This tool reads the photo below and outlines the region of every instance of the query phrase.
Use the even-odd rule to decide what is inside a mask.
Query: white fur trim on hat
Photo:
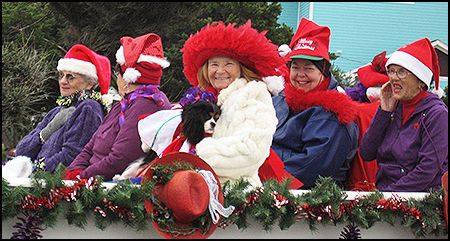
[[[340,93],[344,93],[345,95],[345,92],[346,94],[345,89],[338,85],[337,87],[337,91]]]
[[[90,62],[72,58],[63,58],[58,61],[57,71],[69,71],[85,75],[93,78],[98,81],[97,73],[95,65]]]
[[[265,82],[270,93],[274,96],[278,95],[284,88],[284,84],[285,82],[283,77],[281,76],[267,76],[269,77],[264,77],[261,79]]]
[[[280,45],[278,49],[279,53],[279,56],[283,57],[287,55],[290,51],[291,53],[291,51],[290,47],[286,44],[281,44],[283,45]]]
[[[146,62],[155,63],[159,65],[163,68],[166,68],[170,66],[170,63],[165,59],[159,58],[154,56],[146,55],[141,54],[137,62]]]
[[[124,73],[123,75],[123,79],[127,82],[129,83],[133,83],[137,81],[137,80],[141,75],[141,74],[137,69],[133,68],[127,68]]]
[[[116,55],[116,62],[120,64],[120,65],[124,65],[125,63],[125,59],[123,50],[123,46],[119,46],[121,47],[117,50],[115,57]]]
[[[395,51],[389,58],[386,64],[386,68],[391,64],[395,64],[399,65],[403,67],[411,72],[424,83],[427,85],[428,89],[430,88],[430,85],[433,74],[432,70],[430,69],[419,60],[413,56],[405,52],[401,51]]]
[[[436,94],[439,98],[442,98],[444,95],[444,90],[443,92],[442,88],[438,88],[440,89],[435,90],[437,89],[433,89],[432,92],[432,93]]]

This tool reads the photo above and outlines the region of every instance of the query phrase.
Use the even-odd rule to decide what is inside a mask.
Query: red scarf
[[[401,102],[403,107],[402,112],[403,114],[402,125],[403,127],[412,114],[416,109],[417,106],[425,97],[429,96],[429,92],[421,90],[417,95],[410,100]]]
[[[352,101],[350,97],[342,93],[336,92],[338,91],[328,90],[330,79],[328,79],[319,84],[317,87],[305,93],[304,91],[296,88],[288,81],[285,85],[285,89],[286,101],[289,107],[295,112],[299,112],[311,107],[317,106],[321,106],[327,111],[335,113],[337,118],[341,124],[346,124],[350,123],[355,120],[357,113],[355,106],[355,102]]]

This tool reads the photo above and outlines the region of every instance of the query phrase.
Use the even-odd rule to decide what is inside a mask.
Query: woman
[[[120,94],[123,98],[121,102],[114,105],[90,141],[67,169],[66,179],[75,179],[79,174],[79,178],[87,178],[101,175],[108,181],[116,174],[121,174],[129,164],[145,155],[140,147],[141,143],[137,129],[137,122],[141,115],[154,113],[159,110],[170,108],[170,104],[165,94],[159,90],[160,79],[162,75],[162,68],[169,67],[169,62],[165,60],[160,37],[153,32],[136,38],[122,37],[120,41],[122,45],[116,53],[116,61],[121,66],[117,68],[117,84]]]
[[[363,138],[360,148],[362,158],[366,160],[372,160],[376,158],[378,162],[377,187],[380,191],[419,191],[440,190],[442,176],[448,169],[448,109],[438,95],[428,93],[432,80],[435,84],[435,93],[443,92],[439,87],[439,67],[437,55],[429,39],[425,38],[404,46],[392,54],[386,64],[389,81],[382,86],[380,98],[380,105],[368,129]]]
[[[53,172],[60,163],[66,166],[68,166],[88,142],[100,124],[104,115],[101,103],[101,94],[106,94],[109,87],[111,74],[111,67],[108,58],[98,54],[81,44],[77,44],[72,47],[63,58],[58,61],[59,83],[61,96],[57,100],[58,106],[52,109],[44,118],[16,147],[16,155],[30,157],[34,162],[34,169],[41,169],[46,171]],[[100,86],[100,93],[93,89],[98,85]]]
[[[262,184],[258,174],[258,170],[269,155],[272,136],[275,131],[277,121],[268,86],[265,82],[261,81],[262,77],[279,75],[277,68],[282,69],[284,62],[278,55],[277,47],[266,38],[264,33],[259,33],[251,27],[251,22],[249,21],[245,24],[236,28],[234,23],[226,25],[222,22],[209,24],[187,40],[182,50],[185,76],[192,86],[198,86],[202,89],[211,91],[219,97],[217,103],[221,108],[221,115],[211,137],[206,137],[196,145],[196,154],[211,166],[218,175],[221,183],[228,180],[235,181],[242,177],[255,187]]]
[[[337,92],[337,84],[330,72],[330,60],[328,54],[328,50],[330,31],[328,27],[320,26],[313,22],[303,18],[290,44],[291,50],[285,56],[289,66],[289,81],[285,82],[285,91],[273,97],[273,103],[277,112],[278,122],[277,128],[273,138],[272,148],[283,161],[287,171],[304,183],[303,189],[312,188],[319,177],[332,177],[340,186],[344,187],[350,165],[355,155],[357,147],[358,128],[354,122],[356,115],[354,108],[354,102],[344,94]]]

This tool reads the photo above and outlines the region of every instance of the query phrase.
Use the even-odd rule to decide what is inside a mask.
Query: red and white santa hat
[[[100,88],[101,94],[107,94],[109,88],[111,76],[111,65],[109,60],[106,56],[100,55],[96,53],[87,47],[81,44],[76,44],[67,52],[65,56],[58,61],[57,71],[69,71],[85,75],[93,78],[98,81]]]
[[[380,86],[389,81],[389,78],[387,74],[385,65],[388,59],[384,56],[386,56],[386,51],[383,51],[375,56],[370,64],[364,66],[358,69],[357,74],[362,84],[366,88],[375,87]]]
[[[444,96],[443,95],[443,90],[439,86],[440,67],[439,66],[437,53],[428,38],[423,38],[412,43],[405,45],[392,54],[386,63],[386,69],[390,64],[395,64],[399,65],[408,70],[424,83],[427,85],[429,90],[431,82],[433,79],[435,82],[435,88],[432,92],[436,94],[440,97]]]
[[[305,18],[302,18],[297,30],[291,41],[289,46],[284,44],[279,47],[280,55],[286,58],[287,61],[296,58],[306,59],[315,61],[324,59],[330,62],[328,51],[329,50],[330,30],[327,26],[320,26],[312,21]]]
[[[157,34],[149,33],[148,34],[134,38],[125,36],[120,39],[121,46],[116,53],[116,60],[120,65],[123,71],[123,79],[128,82],[131,83],[150,84],[159,85],[162,74],[162,69],[167,67],[171,64],[165,59],[161,39]]]

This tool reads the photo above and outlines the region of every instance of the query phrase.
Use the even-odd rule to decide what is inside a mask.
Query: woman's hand
[[[393,98],[392,86],[390,82],[388,80],[381,88],[380,101],[381,105],[381,109],[388,112],[393,112],[395,109],[397,102],[397,100]]]

